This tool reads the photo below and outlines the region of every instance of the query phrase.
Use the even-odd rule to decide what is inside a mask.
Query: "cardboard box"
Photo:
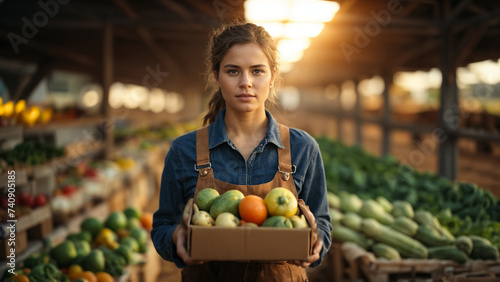
[[[199,260],[236,261],[261,261],[306,260],[310,252],[312,233],[311,228],[297,229],[274,228],[268,227],[233,227],[235,228],[212,226],[208,227],[202,226],[196,226],[189,224],[187,229],[188,235],[188,251],[192,259]]]

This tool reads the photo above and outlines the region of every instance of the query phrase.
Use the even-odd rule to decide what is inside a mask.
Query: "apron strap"
[[[211,165],[210,159],[209,142],[209,130],[208,125],[197,130],[196,135],[196,146],[197,162],[194,167],[195,170],[198,171],[198,179],[194,195],[194,199],[196,199],[198,192],[205,188],[213,188],[214,182],[213,171]]]
[[[197,164],[197,168],[204,166],[210,165],[209,139],[209,130],[208,125],[197,130],[196,135],[196,144]]]
[[[279,128],[281,140],[285,148],[284,149],[278,148],[278,155],[279,165],[278,170],[282,174],[282,178],[286,181],[290,179],[291,175],[295,173],[296,167],[292,163],[291,159],[290,140],[289,127],[285,126],[286,125],[279,124]]]

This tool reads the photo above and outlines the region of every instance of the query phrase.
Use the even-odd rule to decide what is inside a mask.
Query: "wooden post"
[[[102,130],[103,131],[105,146],[105,151],[104,155],[106,159],[110,159],[113,157],[114,147],[114,133],[113,135],[114,127],[114,122],[110,105],[109,104],[109,90],[113,81],[114,71],[113,35],[113,27],[109,22],[105,24],[103,35],[103,44],[102,77],[102,81],[103,95],[102,99],[101,112],[105,118]]]
[[[340,141],[344,140],[343,139],[343,125],[342,127],[343,120],[343,116],[344,112],[343,111],[343,107],[341,102],[341,98],[342,92],[341,87],[340,89],[336,99],[338,112],[337,117],[337,139]]]
[[[443,21],[441,56],[441,63],[442,81],[440,102],[439,123],[440,128],[437,137],[439,141],[439,157],[438,159],[439,175],[452,180],[456,178],[457,174],[458,153],[457,138],[449,133],[459,127],[459,116],[458,91],[456,81],[456,74],[455,65],[450,54],[454,54],[452,40],[452,33],[450,29],[451,24],[447,20],[450,15],[450,2],[445,0],[444,7],[446,12]]]
[[[355,127],[356,143],[360,145],[362,145],[362,124],[361,117],[362,113],[361,108],[361,99],[360,94],[358,88],[359,84],[359,80],[355,78],[354,83],[356,100],[355,107]]]
[[[392,76],[388,74],[383,75],[384,85],[384,89],[382,94],[383,98],[383,104],[384,106],[382,118],[382,155],[388,155],[390,152],[390,130],[389,126],[391,110],[390,106],[389,91],[390,87],[392,83]]]

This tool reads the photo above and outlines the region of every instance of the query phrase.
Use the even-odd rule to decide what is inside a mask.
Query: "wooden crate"
[[[366,251],[357,245],[352,243],[344,243],[337,246],[338,249],[336,259],[336,263],[337,269],[340,268],[336,273],[338,281],[352,281],[350,282],[359,281],[368,281],[361,269],[362,261],[367,261],[376,260],[373,254]]]
[[[47,196],[52,195],[55,189],[56,185],[55,172],[53,168],[48,165],[42,165],[38,166],[34,166],[31,171],[29,178],[33,180],[30,181],[31,193],[34,195],[39,194],[43,194]]]
[[[9,237],[5,238],[7,239],[2,239],[0,245],[0,255],[5,259],[9,260],[9,256],[11,255],[11,249],[12,247],[15,251],[14,253],[17,255],[25,251],[28,246],[28,242],[27,231],[25,230],[23,231],[16,231],[15,236],[15,246],[9,245]]]
[[[139,266],[139,282],[156,282],[161,271],[161,262],[162,258],[157,253],[151,240],[148,240],[148,251],[145,255],[145,263]]]
[[[336,277],[332,281],[362,281],[377,282],[400,281],[443,281],[438,279],[443,277],[444,270],[448,268],[459,269],[464,268],[465,264],[460,264],[453,261],[446,260],[426,259],[403,259],[399,261],[390,261],[377,258],[371,253],[352,243],[342,243],[340,250],[342,256],[342,260],[337,259],[336,265],[338,265],[335,269]],[[340,267],[342,275],[338,275]]]
[[[496,282],[500,281],[500,277],[495,275],[494,273],[487,271],[480,271],[476,272],[466,273],[463,274],[450,276],[451,277],[442,278],[444,279],[440,281],[459,282]]]
[[[45,205],[45,206],[38,208],[32,210],[30,214],[24,215],[15,222],[16,231],[15,229],[15,246],[9,246],[9,237],[1,240],[0,247],[0,256],[5,257],[10,253],[10,249],[14,247],[16,255],[22,252],[28,247],[28,240],[37,240],[45,238],[52,230],[53,226],[51,209],[49,205]]]
[[[482,260],[476,260],[472,261],[469,261],[465,264],[458,267],[445,267],[438,277],[436,281],[453,282],[471,282],[475,281],[482,282],[496,281],[500,281],[500,260],[493,261],[493,260],[484,261]]]
[[[108,199],[109,208],[110,212],[115,211],[123,211],[126,206],[131,193],[130,194],[130,189],[125,187],[123,187],[117,189],[111,193]]]
[[[341,269],[339,270],[342,271],[341,267],[336,268],[334,264],[334,260],[335,260],[334,256],[336,256],[341,253],[339,252],[340,244],[334,243],[325,255],[322,262],[319,266],[312,268],[310,267],[306,269],[307,274],[308,278],[308,281],[313,282],[320,282],[339,281],[342,279],[338,278],[334,278],[337,273],[337,269]]]
[[[130,184],[130,188],[131,194],[128,200],[127,205],[137,207],[141,209],[145,209],[149,201],[149,186],[150,184],[148,180],[147,174],[143,173],[135,175]]]
[[[151,240],[149,240],[148,245],[148,252],[142,255],[143,261],[140,262],[134,265],[128,266],[124,275],[118,279],[118,282],[155,282],[159,281],[158,278],[162,270],[161,265],[163,259],[158,255],[154,248],[153,244]]]

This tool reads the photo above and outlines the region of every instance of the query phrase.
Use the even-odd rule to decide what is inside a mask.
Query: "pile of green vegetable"
[[[491,241],[493,245],[500,247],[500,201],[489,191],[470,183],[454,182],[430,172],[420,172],[390,156],[378,157],[365,152],[360,145],[348,146],[338,141],[322,137],[317,139],[320,146],[325,168],[328,190],[333,193],[346,192],[356,194],[361,200],[374,199],[381,196],[390,202],[399,201],[407,202],[416,210],[425,210],[435,215],[440,224],[454,236],[469,235],[479,236]]]
[[[392,260],[399,260],[403,258],[426,259],[437,259],[452,260],[460,263],[464,263],[469,260],[497,260],[499,256],[498,248],[487,239],[483,237],[474,235],[462,235],[455,237],[446,227],[442,226],[437,218],[431,212],[421,209],[415,211],[408,201],[396,200],[392,202],[381,196],[371,199],[362,200],[358,195],[342,191],[337,194],[328,191],[328,197],[333,227],[332,236],[334,240],[342,242],[352,242],[364,249],[373,252],[377,257]]]
[[[50,240],[46,240],[46,247],[40,252],[32,255],[21,262],[13,273],[10,269],[4,273],[5,281],[18,281],[19,276],[25,277],[31,281],[64,282],[77,281],[78,278],[93,277],[103,272],[112,277],[121,277],[125,272],[127,267],[143,260],[142,255],[148,251],[148,233],[141,221],[142,211],[134,207],[128,207],[121,211],[115,211],[109,214],[105,221],[99,219],[95,217],[88,217],[83,220],[80,225],[81,230],[67,235],[64,241],[52,247]]]
[[[65,153],[64,148],[58,147],[53,144],[48,142],[38,141],[27,141],[16,145],[13,149],[0,151],[0,159],[4,159],[8,165],[13,166],[16,164],[33,165],[37,165],[42,164],[54,158],[64,156]]]

